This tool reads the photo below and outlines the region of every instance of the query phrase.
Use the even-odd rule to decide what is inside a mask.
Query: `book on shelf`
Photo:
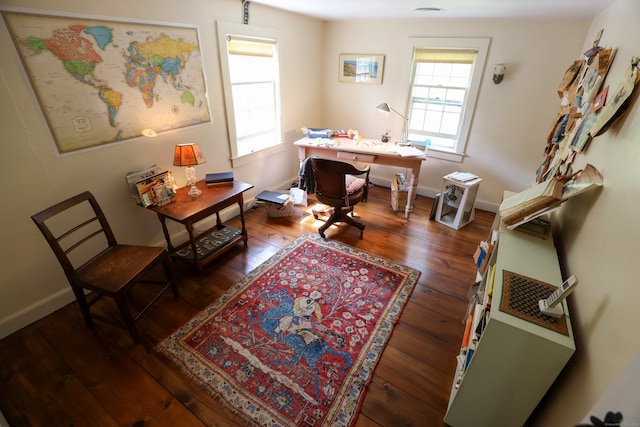
[[[517,226],[515,229],[521,232],[544,239],[546,239],[550,235],[551,225],[550,220],[540,217],[538,217]]]
[[[562,202],[564,182],[552,177],[546,181],[538,183],[527,189],[503,200],[499,208],[499,214],[505,224],[509,226],[522,221],[530,215]]]
[[[589,164],[587,164],[584,169],[574,173],[569,177],[564,179],[561,191],[561,199],[553,199],[539,209],[533,211],[525,215],[521,215],[508,223],[505,221],[508,229],[513,230],[544,215],[549,214],[560,208],[563,202],[584,192],[592,190],[601,187],[603,183],[602,175],[596,168]],[[551,181],[556,181],[556,186],[558,181],[554,179]]]
[[[489,244],[483,240],[477,248],[473,256],[474,260],[476,263],[479,272],[481,276],[485,276],[486,268],[494,248],[494,244]]]
[[[487,325],[489,313],[485,307],[479,315],[479,319],[473,332],[474,334],[474,342],[477,348],[478,344]]]
[[[473,345],[474,349],[477,346],[480,336],[478,332],[479,329],[483,331],[485,326],[480,327],[479,324],[484,323],[485,309],[482,304],[476,304],[474,311],[473,318],[473,322],[470,334],[470,339],[469,346]]]
[[[233,184],[234,176],[232,170],[227,172],[211,173],[207,173],[205,177],[205,181],[208,186],[229,185]]]
[[[493,292],[493,287],[495,279],[496,269],[496,264],[491,265],[491,271],[490,273],[489,280],[487,288],[487,297],[489,298],[492,296]]]
[[[475,351],[474,349],[470,349],[467,351],[464,368],[464,371],[465,373],[473,356]]]

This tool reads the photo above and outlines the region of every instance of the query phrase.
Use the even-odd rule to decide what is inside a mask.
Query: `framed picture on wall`
[[[384,70],[384,55],[362,54],[340,54],[339,59],[339,81],[344,82],[382,85],[383,72]]]

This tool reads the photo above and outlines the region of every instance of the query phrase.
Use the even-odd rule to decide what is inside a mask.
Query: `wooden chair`
[[[93,195],[87,191],[52,206],[36,214],[31,217],[46,239],[61,265],[72,289],[87,327],[93,329],[94,318],[128,329],[134,341],[138,341],[139,337],[135,324],[138,318],[170,287],[177,299],[178,288],[173,279],[173,271],[171,261],[165,249],[161,247],[126,245],[118,244],[103,212]],[[131,312],[127,299],[129,290],[138,283],[152,283],[161,285],[160,291],[134,316]],[[121,315],[124,324],[91,311],[92,305],[104,296],[113,298]],[[165,281],[150,280],[149,274],[159,263],[164,267]],[[86,290],[93,292],[85,294]]]
[[[362,238],[365,224],[356,220],[348,214],[353,212],[353,206],[362,201],[366,201],[368,193],[369,174],[370,168],[359,169],[349,163],[335,160],[316,158],[311,158],[311,167],[314,175],[316,197],[321,202],[332,207],[333,211],[328,219],[319,229],[319,233],[324,239],[326,229],[336,222],[345,222],[360,229],[360,238]],[[357,177],[365,174],[364,178]]]

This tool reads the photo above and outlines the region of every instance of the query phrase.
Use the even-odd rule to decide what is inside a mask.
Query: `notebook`
[[[283,205],[290,199],[290,195],[286,193],[281,193],[273,191],[265,190],[256,196],[256,199],[262,201]]]

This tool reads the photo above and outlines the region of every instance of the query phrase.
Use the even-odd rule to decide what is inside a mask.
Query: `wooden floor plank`
[[[6,418],[14,425],[52,426],[89,425],[118,426],[117,422],[112,418],[108,410],[91,394],[65,362],[40,334],[35,328],[28,328],[0,342],[0,351],[3,361],[0,365],[0,376],[2,383],[0,398],[0,406]]]
[[[381,425],[386,426],[392,426],[405,427],[413,426],[418,427],[443,425],[442,419],[443,413],[441,409],[432,406],[420,399],[404,391],[391,382],[384,380],[378,376],[374,376],[374,379],[370,385],[363,405],[361,411],[365,415]]]
[[[111,339],[103,334],[93,336],[85,331],[84,325],[78,324],[74,329],[67,326],[77,321],[75,310],[66,309],[59,312],[60,321],[53,323],[42,321],[37,322],[36,326],[56,354],[67,361],[72,372],[93,396],[116,421],[118,425],[141,425],[174,426],[182,422],[188,425],[200,425],[197,418],[160,384],[130,356],[131,348],[136,346],[133,343],[126,349],[114,345]],[[126,332],[122,330],[121,334],[127,336]]]
[[[296,207],[291,217],[270,218],[264,205],[250,210],[245,215],[249,238],[247,245],[238,245],[198,273],[190,265],[179,262],[175,264],[181,294],[177,301],[169,291],[137,322],[141,343],[134,343],[126,330],[99,322],[93,331],[86,329],[75,302],[0,341],[0,408],[12,427],[48,425],[103,426],[125,425],[208,426],[230,427],[241,424],[241,420],[155,350],[157,343],[213,302],[248,273],[305,232],[317,233],[318,222],[310,212],[316,200],[310,195],[308,207]],[[340,223],[326,231],[330,238],[420,270],[420,279],[391,336],[374,374],[356,423],[357,427],[406,426],[444,426],[443,419],[452,382],[463,329],[467,292],[475,277],[472,255],[480,240],[486,239],[493,217],[491,213],[477,211],[475,220],[460,230],[454,230],[428,219],[433,200],[419,196],[410,219],[390,209],[390,190],[373,186],[368,202],[357,205],[356,213],[366,225],[362,240],[358,229]],[[151,291],[142,287],[133,293],[132,303],[139,305]],[[104,304],[99,309],[114,314],[112,306]],[[241,219],[235,218],[228,223],[239,228]]]
[[[392,383],[402,390],[411,394],[415,397],[437,408],[445,407],[448,401],[449,393],[445,392],[446,388],[450,386],[450,375],[439,370],[418,358],[413,357],[399,350],[392,346],[387,346],[384,351],[379,363],[376,367],[375,375],[388,382]]]

